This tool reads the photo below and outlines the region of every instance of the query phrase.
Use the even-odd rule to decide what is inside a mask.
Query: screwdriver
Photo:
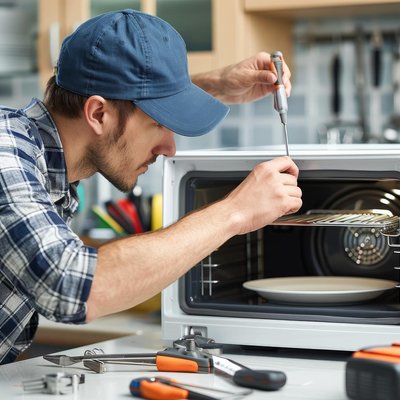
[[[253,370],[228,358],[212,355],[213,367],[216,374],[226,377],[234,383],[239,386],[268,391],[273,391],[278,390],[286,384],[286,376],[284,372],[272,370]]]
[[[275,68],[277,76],[277,80],[274,85],[275,89],[274,96],[274,109],[278,112],[283,126],[285,142],[286,150],[286,155],[289,156],[288,140],[287,125],[287,117],[288,105],[286,93],[282,78],[283,72],[283,55],[281,51],[277,51],[271,54],[272,62]]]
[[[174,400],[179,399],[202,400],[218,400],[218,399],[190,390],[186,388],[194,385],[180,384],[176,383],[172,380],[166,378],[148,377],[138,378],[131,381],[129,388],[131,393],[134,397],[138,397],[151,400]]]

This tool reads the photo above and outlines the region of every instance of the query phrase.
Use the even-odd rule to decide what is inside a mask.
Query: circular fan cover
[[[378,276],[393,273],[393,267],[397,265],[398,261],[392,250],[387,244],[386,237],[382,236],[377,228],[355,228],[351,227],[320,227],[310,231],[311,256],[314,267],[319,275],[353,275]],[[378,188],[368,189],[364,187],[327,202],[326,208],[340,210],[383,209],[391,211],[395,215],[400,215],[400,199],[384,189]]]

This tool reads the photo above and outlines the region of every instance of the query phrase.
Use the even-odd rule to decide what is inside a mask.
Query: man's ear
[[[109,116],[110,108],[109,108],[106,100],[100,96],[96,95],[94,96],[90,96],[86,101],[84,105],[83,112],[85,118],[87,122],[94,132],[95,134],[100,135],[104,132],[104,125],[106,121]]]

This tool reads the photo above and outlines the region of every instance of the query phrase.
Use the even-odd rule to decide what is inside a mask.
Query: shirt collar
[[[64,208],[70,206],[72,199],[77,197],[76,192],[77,183],[69,184],[67,176],[67,171],[63,148],[57,128],[53,119],[43,102],[36,98],[33,98],[29,105],[23,110],[29,119],[34,122],[37,128],[45,149],[44,155],[46,159],[49,179],[50,183],[50,194],[54,203],[63,203]]]

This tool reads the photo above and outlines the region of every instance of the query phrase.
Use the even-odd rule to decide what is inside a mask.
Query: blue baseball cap
[[[187,53],[185,43],[177,31],[160,18],[129,9],[98,15],[85,22],[63,41],[56,71],[56,82],[60,87],[83,96],[99,95],[107,99],[130,100],[155,121],[176,133],[187,136],[198,136],[209,132],[227,115],[229,108],[191,82],[187,65]]]

